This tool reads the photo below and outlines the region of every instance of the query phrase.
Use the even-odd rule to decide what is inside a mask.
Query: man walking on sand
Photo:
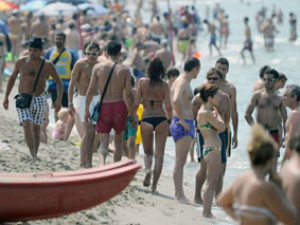
[[[104,165],[108,153],[109,139],[109,134],[112,128],[115,130],[115,143],[114,162],[120,161],[122,157],[122,146],[123,134],[126,127],[126,123],[127,115],[129,114],[132,121],[135,121],[136,112],[130,112],[128,113],[126,105],[123,99],[124,90],[128,106],[132,107],[134,100],[133,94],[130,82],[131,75],[130,70],[123,65],[118,63],[121,52],[121,44],[116,41],[110,41],[107,46],[107,51],[109,58],[106,62],[100,63],[94,66],[92,73],[92,77],[87,91],[86,100],[85,119],[87,123],[90,114],[89,111],[90,104],[95,93],[98,89],[100,95],[102,94],[107,80],[110,73],[112,70],[112,76],[107,89],[106,93],[104,97],[99,120],[98,119],[96,130],[100,135],[101,144],[100,145],[100,164]]]
[[[19,58],[16,63],[12,74],[7,84],[5,96],[3,103],[3,107],[7,110],[9,107],[9,96],[17,78],[18,74],[20,74],[20,79],[18,89],[19,94],[33,94],[32,100],[30,105],[25,108],[17,106],[17,108],[20,124],[23,126],[26,143],[34,160],[38,160],[37,155],[40,142],[40,127],[44,122],[47,109],[47,99],[45,91],[46,81],[51,75],[57,84],[57,99],[54,105],[55,111],[58,112],[61,107],[61,101],[63,88],[61,80],[56,72],[54,65],[50,62],[42,58],[41,55],[43,51],[42,40],[41,38],[33,38],[28,42],[29,52],[29,56]],[[33,93],[34,87],[39,71],[40,71],[40,75],[34,93]]]
[[[288,144],[291,138],[298,133],[300,134],[300,87],[297,85],[290,85],[286,87],[283,97],[283,102],[286,107],[288,107],[292,110],[290,114],[287,119],[286,124],[285,122],[286,130],[285,143],[287,144],[286,149],[284,156],[282,160],[282,166],[285,162],[287,158],[288,160],[288,155],[290,150]]]
[[[280,112],[284,124],[286,124],[287,114],[286,109],[283,103],[282,98],[278,93],[276,89],[276,84],[279,77],[279,73],[274,69],[269,69],[271,70],[266,71],[264,76],[265,88],[259,91],[254,92],[251,99],[246,111],[245,118],[250,126],[254,123],[254,120],[252,114],[255,108],[257,111],[256,122],[261,124],[265,128],[266,132],[270,134],[274,139],[278,145],[278,149],[280,148],[279,131],[279,124],[278,115]],[[284,137],[285,135],[285,127],[284,129]]]
[[[177,78],[173,84],[171,91],[171,97],[173,108],[173,118],[170,127],[170,131],[172,135],[175,142],[176,154],[176,159],[173,174],[174,183],[175,187],[175,198],[178,202],[182,203],[187,204],[191,203],[184,194],[183,187],[183,172],[184,166],[186,162],[190,146],[195,133],[194,121],[194,117],[192,108],[192,104],[193,94],[190,84],[192,79],[196,79],[201,67],[200,62],[197,58],[191,58],[185,62],[184,69],[184,73]]]
[[[90,123],[86,123],[84,118],[85,114],[86,94],[89,86],[92,74],[92,70],[94,66],[98,63],[97,58],[100,52],[99,44],[92,42],[86,44],[85,53],[86,57],[76,62],[73,70],[69,88],[68,92],[69,104],[69,112],[72,117],[77,113],[78,113],[80,120],[83,125],[83,137],[81,147],[80,166],[86,168],[92,167],[92,162],[93,148],[95,133],[95,124]],[[90,106],[90,112],[93,108],[97,103],[100,97],[97,92],[93,97]],[[78,90],[76,109],[78,112],[75,112],[75,109],[73,105],[73,98],[75,85]]]

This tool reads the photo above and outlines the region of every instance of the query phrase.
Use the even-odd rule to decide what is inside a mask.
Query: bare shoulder
[[[75,64],[76,65],[80,66],[85,64],[85,63],[87,59],[86,58],[82,58],[82,59],[77,60]]]

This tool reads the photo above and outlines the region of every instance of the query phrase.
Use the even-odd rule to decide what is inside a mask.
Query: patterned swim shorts
[[[24,121],[28,121],[38,125],[42,125],[44,123],[46,111],[47,111],[47,95],[44,93],[40,94],[42,95],[37,96],[33,96],[33,97],[30,108],[23,109],[17,108],[18,115],[19,117],[20,124],[21,126]]]

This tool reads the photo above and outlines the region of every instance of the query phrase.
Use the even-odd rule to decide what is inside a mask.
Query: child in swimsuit
[[[63,139],[65,132],[66,127],[69,119],[69,115],[68,110],[67,108],[63,108],[59,111],[58,116],[58,121],[57,121],[54,129],[52,134],[52,138],[54,139],[63,140]]]

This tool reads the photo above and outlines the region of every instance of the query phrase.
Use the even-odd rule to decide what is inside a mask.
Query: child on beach
[[[66,108],[62,108],[58,113],[58,121],[57,121],[54,129],[52,134],[52,138],[54,139],[63,140],[64,135],[66,127],[69,120],[69,116],[68,109]]]

